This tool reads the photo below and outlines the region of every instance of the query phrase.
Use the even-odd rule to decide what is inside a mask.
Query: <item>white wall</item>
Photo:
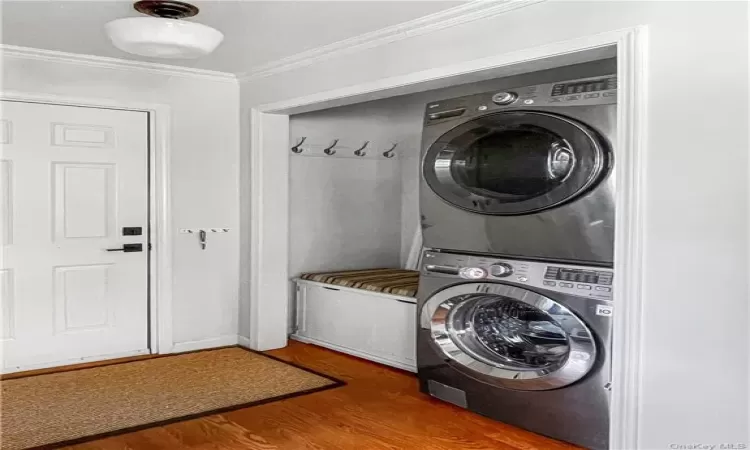
[[[242,87],[243,109],[370,81],[618,29],[642,25],[649,25],[649,114],[645,180],[648,187],[646,225],[642,369],[640,404],[640,448],[662,449],[699,442],[709,444],[748,442],[748,247],[748,5],[744,2],[583,2],[551,1],[519,9],[507,14],[449,28],[322,61],[312,65],[245,83]]]
[[[354,108],[346,107],[290,117],[290,142],[297,142],[302,136],[306,137],[305,145],[315,145],[317,156],[310,156],[310,151],[290,155],[290,235],[289,274],[294,277],[304,272],[382,267],[400,267],[401,174],[399,160],[378,157],[389,137],[398,140],[386,111],[369,108]],[[335,139],[339,139],[336,155],[322,156],[319,147],[329,145]],[[367,140],[372,141],[365,150],[369,154],[364,158],[348,157]]]
[[[239,180],[239,89],[236,83],[156,74],[136,71],[89,67],[68,63],[24,59],[4,56],[2,63],[2,89],[8,91],[133,102],[166,104],[171,107],[171,177],[173,230],[173,339],[176,344],[236,335],[238,310]],[[201,251],[195,235],[177,234],[177,228],[228,227],[232,229],[228,234],[209,234],[207,251]]]

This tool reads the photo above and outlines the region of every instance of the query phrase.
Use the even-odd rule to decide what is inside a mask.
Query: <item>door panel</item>
[[[148,352],[148,252],[107,252],[128,243],[141,243],[146,250],[148,233],[138,236],[122,236],[122,227],[148,227],[148,114],[142,112],[3,101],[2,120],[3,158],[0,162],[0,207],[4,256],[1,267],[4,350],[3,370],[7,372],[74,362]]]
[[[60,240],[72,238],[105,238],[109,236],[114,237],[115,231],[114,227],[116,210],[115,189],[115,164],[80,164],[54,163],[54,172],[53,197],[55,201],[55,215],[53,219],[56,226],[56,240]]]
[[[13,270],[9,269],[4,269],[0,271],[0,314],[2,314],[2,318],[0,334],[0,341],[3,342],[15,338],[15,313],[14,309],[15,297],[15,292],[13,287],[14,281]]]
[[[97,264],[95,265],[58,267],[54,269],[55,275],[54,281],[55,291],[55,320],[57,333],[65,333],[98,328],[105,328],[112,325],[114,321],[112,317],[112,298],[109,287],[111,264]]]
[[[13,175],[13,166],[11,161],[6,159],[0,160],[0,245],[8,245],[12,244],[13,212],[12,203],[13,199],[12,190],[14,176]]]
[[[104,148],[110,148],[114,147],[114,131],[111,127],[76,124],[53,124],[53,144],[58,146],[77,147]]]

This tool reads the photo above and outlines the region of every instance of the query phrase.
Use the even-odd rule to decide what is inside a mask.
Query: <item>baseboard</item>
[[[238,343],[238,335],[226,335],[200,340],[175,343],[173,346],[170,353],[178,353],[226,346],[237,345]]]
[[[141,349],[132,351],[103,355],[98,355],[86,357],[69,359],[51,362],[36,364],[31,364],[12,367],[4,367],[0,370],[0,374],[9,374],[21,372],[60,367],[71,365],[75,365],[93,362],[106,361],[112,359],[117,359],[138,356],[149,355],[149,349]]]
[[[250,338],[243,336],[238,336],[238,345],[245,348],[252,349]]]

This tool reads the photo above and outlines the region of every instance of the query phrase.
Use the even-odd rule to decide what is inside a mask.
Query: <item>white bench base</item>
[[[323,347],[408,371],[416,372],[416,302],[414,298],[344,287],[295,278],[296,287],[296,313],[295,330],[290,338],[303,342],[315,344]]]

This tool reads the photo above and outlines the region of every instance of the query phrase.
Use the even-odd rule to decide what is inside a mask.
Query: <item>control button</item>
[[[578,289],[582,289],[591,290],[591,286],[580,284],[578,284],[577,287]]]
[[[610,287],[596,286],[595,289],[596,291],[611,292],[611,288]]]
[[[507,277],[513,273],[513,268],[511,265],[504,263],[497,263],[489,267],[490,274],[494,277]]]
[[[573,283],[561,282],[559,285],[562,287],[570,288],[574,287],[574,285]]]
[[[584,95],[584,98],[596,98],[600,97],[600,93],[592,93]]]
[[[499,105],[507,105],[513,103],[519,96],[514,92],[500,92],[492,96],[493,102]]]
[[[556,282],[552,281],[543,281],[543,284],[549,286],[556,286]]]
[[[523,101],[524,104],[529,105],[534,103],[534,100],[530,99],[527,99]]]
[[[489,108],[485,105],[482,105],[476,108],[478,109],[476,110],[480,111],[484,111],[488,109]]]
[[[528,277],[522,276],[518,276],[517,279],[519,281],[524,282],[528,281]]]
[[[561,99],[559,98],[550,98],[549,101],[549,103],[552,103],[561,102]]]
[[[602,94],[602,97],[609,97],[616,96],[616,92],[606,92]]]
[[[567,100],[577,100],[581,98],[580,94],[576,95],[570,95],[565,98]]]
[[[484,269],[477,267],[464,267],[459,270],[459,277],[467,279],[482,279],[486,277],[488,273]]]

